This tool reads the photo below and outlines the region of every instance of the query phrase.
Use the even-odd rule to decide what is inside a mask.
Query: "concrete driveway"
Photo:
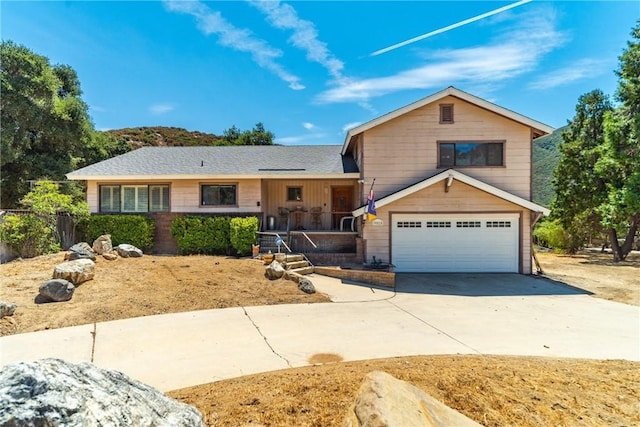
[[[0,365],[46,357],[59,357],[72,361],[92,361],[100,367],[118,370],[164,391],[253,373],[307,365],[314,354],[335,353],[346,361],[419,354],[500,354],[587,358],[640,360],[640,308],[593,298],[581,290],[544,279],[509,274],[487,275],[422,275],[398,275],[396,291],[340,282],[336,279],[315,275],[312,279],[318,290],[331,296],[334,303],[244,307],[153,316],[17,335],[0,338]]]

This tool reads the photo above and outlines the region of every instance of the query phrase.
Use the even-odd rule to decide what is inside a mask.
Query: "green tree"
[[[640,20],[631,33],[632,39],[621,56],[618,70],[619,86],[616,92],[617,108],[613,109],[606,96],[597,90],[580,97],[575,116],[563,138],[560,148],[562,156],[554,174],[553,182],[556,192],[552,207],[553,216],[557,218],[568,234],[570,252],[578,248],[592,232],[606,231],[616,261],[624,260],[631,250],[640,225]],[[622,245],[617,239],[624,235]]]
[[[557,219],[566,232],[565,250],[572,253],[579,249],[589,237],[602,232],[601,219],[597,209],[606,198],[606,180],[594,172],[596,165],[600,158],[604,139],[604,125],[605,115],[613,109],[607,97],[601,90],[595,90],[580,97],[576,109],[576,113],[567,130],[562,133],[562,141],[559,146],[561,158],[554,172],[552,181],[555,191],[552,207],[553,218]]]
[[[0,45],[0,75],[2,96],[0,100],[1,154],[0,165],[2,169],[1,184],[2,207],[16,207],[20,199],[28,190],[27,180],[47,178],[54,180],[63,180],[65,174],[73,169],[75,158],[79,156],[92,128],[89,118],[87,106],[81,98],[80,84],[76,72],[67,65],[51,65],[46,57],[36,54],[27,48],[9,41],[3,41]]]
[[[631,251],[634,239],[640,227],[640,20],[631,33],[632,39],[620,58],[620,64],[616,73],[619,78],[619,86],[615,96],[621,105],[615,111],[608,114],[605,121],[605,143],[602,150],[602,156],[597,165],[598,174],[607,178],[607,197],[597,209],[606,228],[615,261],[624,260]],[[622,246],[618,242],[618,236],[624,236]]]
[[[230,128],[225,130],[222,137],[229,145],[273,145],[274,134],[270,131],[266,130],[261,122],[258,122],[252,130],[240,131],[235,125]]]

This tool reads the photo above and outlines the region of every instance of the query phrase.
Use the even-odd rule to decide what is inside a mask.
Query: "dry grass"
[[[382,370],[400,379],[410,382],[434,397],[478,422],[488,426],[601,426],[606,425],[627,426],[640,425],[640,363],[621,361],[602,361],[493,356],[422,356],[351,362],[335,363],[253,375],[169,392],[170,396],[195,406],[200,410],[209,426],[263,425],[268,426],[326,426],[339,425],[365,375],[374,370]]]
[[[296,284],[287,280],[270,281],[264,277],[264,265],[258,260],[207,256],[170,257],[145,255],[141,258],[120,258],[110,261],[97,257],[95,278],[78,286],[70,302],[36,304],[35,299],[40,285],[52,277],[54,267],[63,261],[63,253],[24,260],[17,260],[0,266],[0,275],[2,282],[0,299],[19,305],[13,318],[5,318],[0,323],[2,335],[19,333],[142,316],[217,308],[295,303],[328,302],[328,298],[320,293],[309,295],[299,290]]]

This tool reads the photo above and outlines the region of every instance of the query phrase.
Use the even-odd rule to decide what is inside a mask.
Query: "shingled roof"
[[[352,158],[341,155],[341,145],[318,145],[316,146],[236,146],[180,147],[144,147],[130,152],[80,169],[66,174],[69,180],[122,179],[160,178],[167,179],[209,178],[216,177],[258,178],[263,177],[317,177],[342,177],[346,174],[357,174],[358,170]]]

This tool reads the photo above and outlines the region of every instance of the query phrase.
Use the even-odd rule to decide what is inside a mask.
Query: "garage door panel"
[[[519,253],[518,215],[487,215],[453,214],[447,217],[440,215],[419,215],[395,214],[392,220],[392,261],[398,272],[517,272]]]

